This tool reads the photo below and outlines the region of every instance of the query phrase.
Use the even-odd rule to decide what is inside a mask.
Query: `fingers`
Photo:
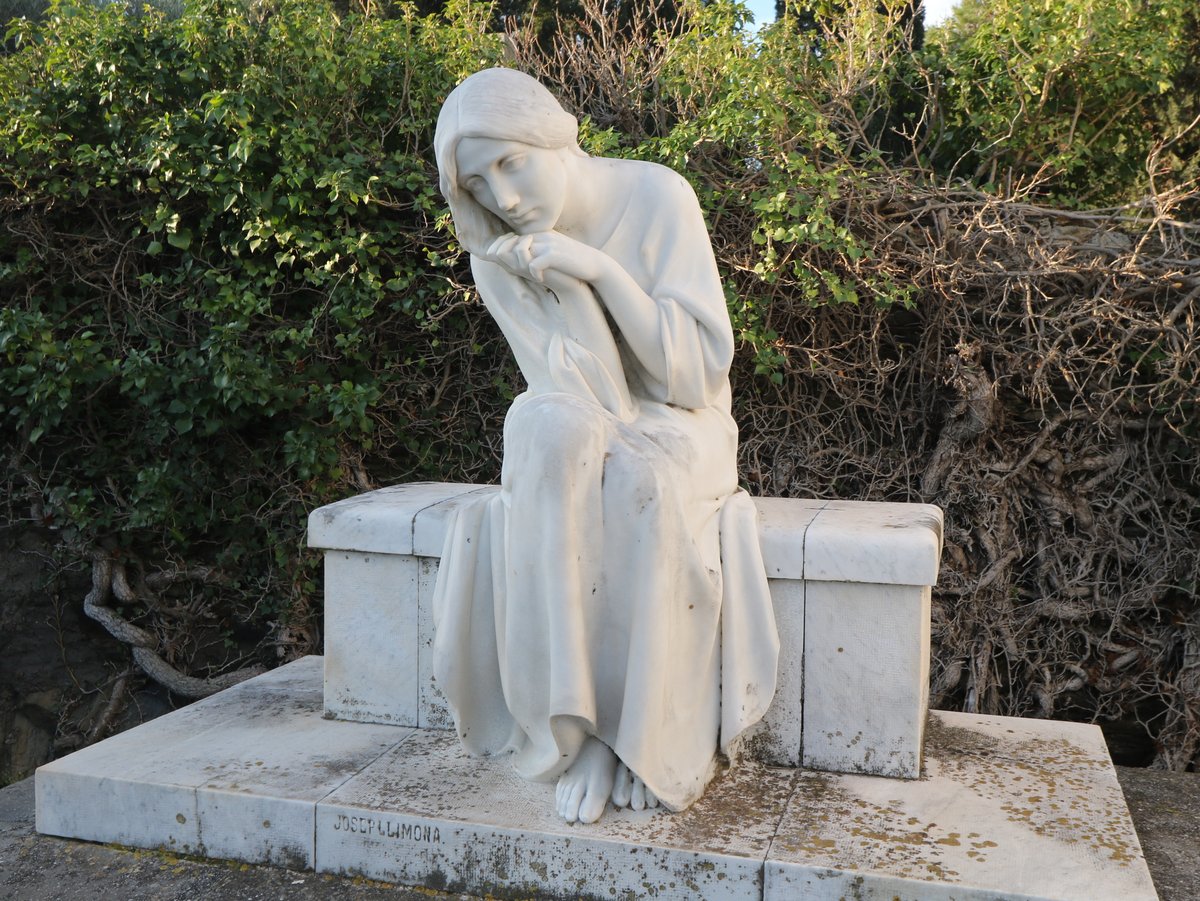
[[[491,243],[484,255],[486,259],[498,263],[518,275],[530,275],[530,262],[534,256],[533,241],[533,236],[523,236],[512,234],[507,234],[499,237]]]
[[[499,262],[501,258],[519,238],[520,236],[511,233],[502,235],[494,240],[489,246],[484,255],[487,259],[494,261]]]
[[[556,269],[562,258],[559,236],[549,233],[539,233],[527,235],[519,235],[509,233],[496,238],[489,246],[483,257],[503,266],[515,274],[527,277],[543,283],[548,270]]]

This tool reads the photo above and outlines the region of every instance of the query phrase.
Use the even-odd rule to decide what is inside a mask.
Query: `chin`
[[[523,235],[534,234],[552,230],[554,224],[549,222],[543,217],[533,217],[535,218],[524,219],[517,223],[508,223],[515,234]]]

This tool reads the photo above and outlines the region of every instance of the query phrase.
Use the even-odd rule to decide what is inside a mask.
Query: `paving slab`
[[[718,774],[701,800],[684,812],[609,810],[598,823],[568,825],[554,813],[554,785],[529,783],[517,776],[506,760],[480,760],[466,756],[454,734],[433,730],[415,734],[317,805],[317,870],[474,893],[544,894],[566,897],[761,899],[761,868],[794,782],[794,771],[748,763]]]
[[[1200,898],[1200,772],[1172,772],[1143,768],[1117,767],[1117,774],[1161,901],[1195,901]]]
[[[322,718],[321,657],[308,657],[41,767],[35,775],[37,828],[41,833],[142,847],[162,847],[178,852],[311,869],[314,858],[314,804],[408,734],[408,730],[379,725],[335,722]]]
[[[565,825],[552,814],[553,786],[523,782],[503,759],[482,761],[465,756],[451,733],[321,719],[321,658],[308,658],[46,766],[37,775],[38,828],[61,835],[254,861],[453,891],[536,897],[780,898],[990,901],[1028,899],[1149,901],[1157,896],[1098,728],[1064,723],[936,712],[931,716],[924,774],[916,781],[769,767],[749,761],[719,773],[703,800],[684,813],[609,811],[597,825]]]
[[[1058,901],[1153,901],[1157,896],[1099,727],[1041,720],[935,712],[929,718],[925,773],[916,782],[802,771],[767,864],[765,899],[861,899],[865,901],[984,901],[1043,899]]]

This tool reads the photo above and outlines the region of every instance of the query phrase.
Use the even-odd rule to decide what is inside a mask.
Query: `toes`
[[[556,800],[555,807],[558,814],[568,822],[574,822],[577,817],[580,802],[583,796],[583,786],[579,780],[570,778],[565,774],[558,782],[556,789]]]
[[[630,805],[631,809],[638,811],[645,809],[646,803],[644,784],[641,779],[635,776],[633,780]]]
[[[618,763],[614,778],[614,783],[611,796],[614,806],[620,808],[629,806],[632,787],[632,776],[624,763]]]
[[[571,787],[571,792],[566,802],[566,811],[562,817],[569,823],[574,823],[580,816],[580,809],[583,805],[583,799],[587,797],[587,785],[581,780]]]
[[[653,809],[659,807],[659,801],[656,795],[646,786],[645,791],[646,807]]]
[[[578,817],[581,823],[595,823],[604,812],[612,790],[607,782],[602,779],[589,781],[586,792],[580,803]]]
[[[608,800],[608,793],[589,793],[584,799],[579,809],[578,818],[580,822],[587,824],[596,822],[603,813]]]

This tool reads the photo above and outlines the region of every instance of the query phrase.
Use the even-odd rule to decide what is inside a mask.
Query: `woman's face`
[[[455,154],[459,186],[471,194],[479,204],[497,216],[518,235],[553,230],[561,217],[566,201],[567,175],[563,151],[530,146],[518,142],[489,138],[467,137],[460,140]]]

